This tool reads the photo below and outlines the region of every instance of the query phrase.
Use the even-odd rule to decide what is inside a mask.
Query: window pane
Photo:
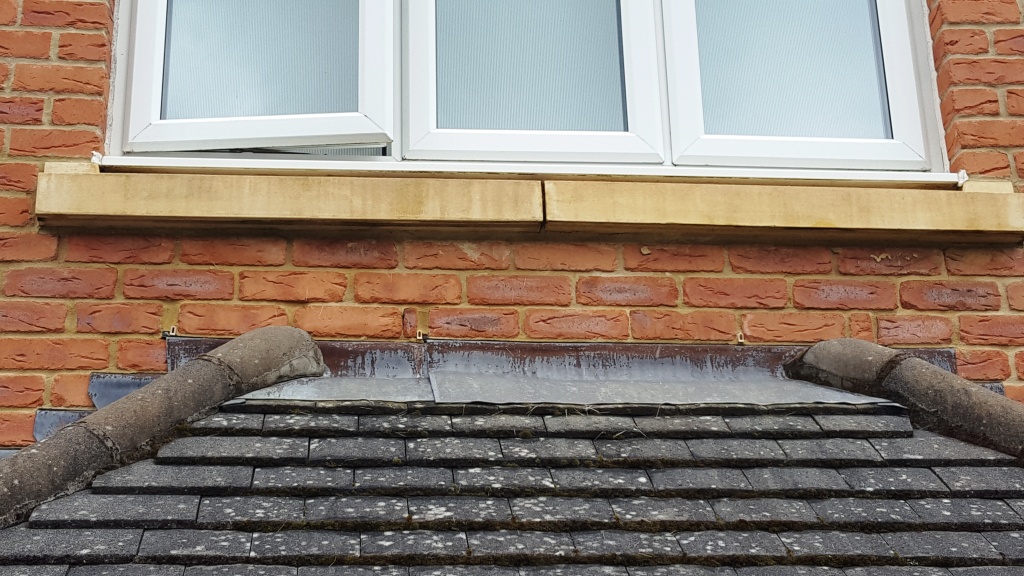
[[[358,111],[358,0],[169,0],[169,7],[162,118],[175,119],[348,112]]]
[[[626,131],[626,118],[618,0],[437,0],[436,7],[438,127],[460,129]]]
[[[697,0],[697,23],[705,130],[706,134],[737,135],[872,138],[891,138],[876,14],[873,0]]]

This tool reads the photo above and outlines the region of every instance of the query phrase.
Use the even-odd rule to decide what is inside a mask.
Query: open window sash
[[[130,152],[196,151],[239,148],[343,146],[363,145],[372,146],[389,144],[394,139],[394,69],[397,9],[393,0],[359,0],[358,106],[356,112],[171,119],[162,118],[165,76],[165,57],[169,10],[169,0],[142,0],[134,3],[128,120],[125,127],[125,151]]]

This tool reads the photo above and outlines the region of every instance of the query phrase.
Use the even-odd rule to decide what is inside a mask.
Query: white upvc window
[[[924,114],[933,112],[922,96],[915,67],[908,4],[900,0],[668,0],[664,3],[667,64],[672,125],[673,163],[683,165],[833,168],[892,170],[923,170],[929,167]]]
[[[130,90],[124,147],[129,152],[231,149],[240,148],[327,147],[343,145],[385,146],[394,137],[394,51],[397,15],[393,2],[378,0],[300,0],[281,2],[239,0],[143,0],[134,3]]]
[[[247,151],[239,166],[256,162],[321,161],[332,170],[486,170],[590,174],[697,175],[731,170],[906,171],[942,171],[945,164],[927,41],[927,21],[918,0],[288,0],[136,0],[121,4],[122,22],[131,22],[130,35],[119,23],[115,107],[111,154],[128,156],[230,163],[233,151]]]
[[[657,33],[658,7],[655,0],[515,0],[507,3],[476,0],[415,0],[408,2],[406,79],[407,131],[406,158],[441,160],[490,160],[663,163],[664,153]]]

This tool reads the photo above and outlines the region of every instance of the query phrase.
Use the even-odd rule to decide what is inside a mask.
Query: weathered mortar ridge
[[[225,401],[288,379],[321,375],[325,369],[320,351],[307,332],[291,327],[268,327],[252,331],[225,344],[79,421],[61,429],[49,439],[24,449],[0,463],[0,529],[22,520],[38,504],[80,489],[101,471],[142,459],[175,434],[177,425],[201,418]]]
[[[902,404],[908,408],[915,426],[1024,458],[1024,405],[988,390],[947,371],[900,351],[856,339],[843,338],[818,343],[811,347],[799,358],[785,367],[789,376],[858,393],[885,398]]]

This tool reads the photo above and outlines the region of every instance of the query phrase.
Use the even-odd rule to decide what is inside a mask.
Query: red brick
[[[855,313],[850,315],[849,319],[850,329],[850,337],[871,342],[875,342],[874,324],[872,316],[864,313]]]
[[[849,310],[855,309],[868,310],[891,310],[897,307],[896,283],[884,281],[832,280],[797,280],[793,287],[793,301],[796,308],[832,309]]]
[[[1006,106],[1008,114],[1020,116],[1024,114],[1024,89],[1008,89],[1006,92]],[[1022,165],[1018,164],[1018,169],[1020,169]]]
[[[111,24],[111,18],[110,7],[105,3],[65,0],[24,0],[23,6],[22,25],[27,26],[36,26],[90,29],[107,29]]]
[[[181,304],[177,325],[181,333],[199,335],[222,335],[227,336],[238,335],[260,327],[276,325],[288,325],[288,319],[284,310],[278,306],[266,305],[231,305],[197,304]]]
[[[679,291],[674,279],[669,277],[612,277],[591,276],[579,278],[576,289],[577,302],[584,305],[625,306],[675,306],[679,300]]]
[[[984,30],[978,29],[946,29],[939,32],[933,43],[933,57],[937,68],[945,56],[955,54],[983,54],[988,52],[989,45],[987,36]]]
[[[65,32],[60,35],[58,46],[58,57],[65,60],[79,60],[106,61],[110,54],[109,43],[106,35],[95,33],[75,33]]]
[[[907,281],[902,283],[900,289],[901,306],[906,309],[925,310],[955,310],[959,311],[970,310],[999,310],[1001,306],[1001,298],[998,286],[993,282],[955,281],[937,281]]]
[[[70,236],[66,238],[67,249],[65,260],[71,262],[108,263],[159,264],[172,262],[174,255],[174,241],[169,238],[140,236],[100,235],[86,235],[82,236]]]
[[[295,325],[317,337],[355,337],[378,338],[398,338],[402,336],[403,326],[403,316],[400,309],[389,307],[324,306],[309,306],[295,311]]]
[[[27,192],[34,191],[36,187],[37,177],[39,169],[37,165],[22,163],[7,163],[5,164],[0,164],[0,190],[10,190]]]
[[[398,266],[398,250],[393,242],[370,241],[295,239],[294,243],[292,261],[297,266],[352,268],[379,269],[392,269]]]
[[[1024,30],[1020,29],[998,29],[994,31],[994,45],[996,53],[1007,55],[1020,55],[1024,54]]]
[[[467,295],[469,303],[481,305],[570,305],[572,300],[572,286],[570,278],[565,276],[535,276],[476,275],[467,277]]]
[[[419,318],[416,308],[405,308],[402,312],[402,336],[406,338],[412,338],[416,337],[419,330]]]
[[[959,172],[961,169],[974,176],[1004,177],[1010,175],[1010,164],[1009,157],[1006,153],[968,150],[958,153],[951,163],[951,171]]]
[[[7,408],[14,407],[20,408],[37,407],[42,405],[45,386],[45,382],[42,376],[34,375],[10,374],[0,374],[0,405]]]
[[[850,275],[882,275],[886,276],[905,275],[937,275],[941,273],[943,257],[940,250],[924,248],[903,248],[881,249],[859,248],[844,248],[838,254],[838,264],[840,273]]]
[[[843,337],[845,319],[841,314],[833,313],[785,312],[759,312],[742,315],[742,331],[749,342],[777,342],[808,343]]]
[[[1007,398],[1020,402],[1024,402],[1024,385],[1005,383],[1004,386],[1004,392]],[[1018,359],[1018,366],[1022,365]]]
[[[943,0],[937,4],[934,17],[939,23],[1018,23],[1020,19],[1020,12],[1017,5],[1016,0]]]
[[[212,238],[185,238],[181,240],[181,261],[188,264],[215,265],[279,266],[285,264],[287,243],[283,238],[237,237],[214,237]]]
[[[966,148],[997,147],[1019,147],[1024,146],[1024,120],[998,119],[955,120],[951,126],[950,131],[954,136],[961,147]],[[1024,83],[1024,75],[1020,81]],[[1024,70],[1024,65],[1019,66]]]
[[[404,250],[405,266],[410,269],[484,270],[503,270],[509,268],[511,260],[511,248],[506,242],[410,242],[405,245]]]
[[[828,273],[832,271],[832,252],[826,248],[814,247],[743,246],[729,248],[729,261],[734,272],[745,273],[767,273],[774,274],[778,273],[801,274]]]
[[[1019,152],[1014,155],[1014,160],[1017,167],[1017,175],[1022,178],[1024,178],[1024,152]],[[1017,192],[1019,193],[1024,192],[1020,187],[1021,182],[1017,182]]]
[[[77,303],[76,307],[77,323],[77,331],[81,333],[159,333],[162,327],[163,306],[155,303]]]
[[[117,345],[117,365],[119,369],[136,372],[163,372],[167,371],[166,352],[166,346],[163,340],[143,340],[125,339],[119,341]]]
[[[639,310],[630,312],[631,328],[633,339],[648,340],[696,341],[732,342],[738,333],[735,316],[730,312],[707,311],[698,311],[685,313],[661,310]]]
[[[88,393],[89,379],[89,373],[62,373],[55,376],[50,394],[50,402],[52,406],[66,408],[94,408],[94,404]]]
[[[57,253],[57,238],[49,235],[30,233],[16,234],[0,232],[0,262],[11,262],[42,261],[54,259]]]
[[[946,263],[947,271],[952,275],[1009,276],[1024,276],[1024,249],[1018,248],[956,248],[946,250]]]
[[[104,128],[106,123],[106,101],[99,99],[75,98],[59,98],[54,100],[51,113],[51,120],[54,125],[89,125]]]
[[[959,317],[961,341],[968,344],[1018,346],[1024,345],[1024,323],[1020,316],[979,316],[965,315]]]
[[[354,276],[355,301],[366,303],[418,303],[455,304],[460,303],[462,288],[458,276],[446,275],[387,273],[359,273]]]
[[[117,279],[117,270],[110,268],[31,268],[8,271],[3,293],[8,296],[48,297],[53,298],[81,298],[104,299],[113,298]]]
[[[11,70],[9,64],[2,62],[0,62],[0,84],[5,84],[10,76]]]
[[[695,245],[680,244],[676,245],[646,245],[633,244],[624,246],[623,251],[625,269],[631,271],[654,272],[721,272],[724,268],[725,256],[723,247],[717,246]]]
[[[0,355],[0,369],[17,370],[70,370],[103,369],[109,366],[109,353],[107,341],[95,339],[47,338],[7,338],[3,339],[4,353]]]
[[[701,278],[691,277],[685,279],[683,283],[684,300],[687,305],[700,307],[747,308],[783,308],[789,303],[788,283],[783,279],[739,278]]]
[[[12,90],[30,92],[49,92],[73,94],[83,94],[100,96],[105,94],[107,86],[108,78],[105,68],[93,66],[46,64],[18,64],[15,70],[15,75]]]
[[[18,16],[18,8],[16,0],[0,0],[0,25],[8,25],[15,24]]]
[[[969,380],[984,381],[1002,381],[1007,379],[1011,376],[1009,360],[1007,353],[999,350],[962,350],[957,350],[957,374]]]
[[[1024,351],[1018,351],[1014,357],[1014,366],[1019,379],[1024,373]],[[1024,400],[1024,385],[1022,385],[1017,388],[1022,393],[1014,399],[1020,400]],[[1007,394],[1009,396],[1008,391]]]
[[[4,301],[0,300],[0,332],[60,332],[64,331],[67,308],[64,303],[45,303],[8,300]]]
[[[623,340],[629,337],[629,319],[626,311],[575,310],[571,309],[538,309],[527,311],[524,324],[525,332],[530,338],[583,340],[604,339]]]
[[[1008,58],[982,58],[956,57],[949,59],[940,67],[938,75],[938,85],[940,94],[944,93],[948,88],[954,85],[972,85],[993,86],[1024,83],[1024,69],[1018,59]]]
[[[35,125],[42,124],[44,107],[44,100],[39,98],[11,97],[0,97],[0,123],[11,124],[18,124]]]
[[[517,244],[514,249],[514,260],[517,268],[523,270],[595,271],[613,271],[617,269],[617,256],[615,246],[602,244],[554,243],[537,242]]]
[[[945,93],[941,100],[941,107],[944,125],[948,126],[955,116],[962,115],[970,116],[985,115],[999,116],[999,97],[997,92],[990,88],[954,88]]]
[[[10,148],[10,156],[55,157],[89,157],[92,153],[103,149],[102,139],[97,132],[84,130],[57,130],[46,128],[33,129],[29,128],[16,129],[12,130]]]
[[[1007,285],[1006,290],[1008,303],[1011,310],[1024,310],[1024,282],[1014,282]]]
[[[884,345],[923,345],[946,344],[952,342],[953,327],[950,318],[938,316],[881,316],[877,318],[878,326],[878,343]]]
[[[306,302],[337,302],[344,299],[347,283],[346,274],[337,272],[283,271],[278,272],[258,271],[244,271],[239,274],[239,300],[293,301]]]
[[[31,219],[33,202],[31,198],[27,197],[0,197],[0,226],[11,226],[18,227],[23,226],[29,223]]]
[[[519,333],[519,315],[516,310],[506,309],[489,309],[451,308],[449,309],[432,309],[429,314],[429,335],[435,337],[461,338],[474,339],[503,338],[508,339],[517,337]]]
[[[123,292],[125,297],[132,298],[174,300],[198,299],[197,300],[231,299],[234,291],[234,276],[231,272],[218,270],[170,269],[129,269],[125,271]]]
[[[24,413],[20,412],[9,412],[7,413],[0,413],[0,446],[9,447],[20,447],[30,445],[34,443],[34,438],[33,434],[35,414],[31,412]]]
[[[25,58],[48,58],[53,33],[46,32],[19,30],[0,30],[0,57]]]

